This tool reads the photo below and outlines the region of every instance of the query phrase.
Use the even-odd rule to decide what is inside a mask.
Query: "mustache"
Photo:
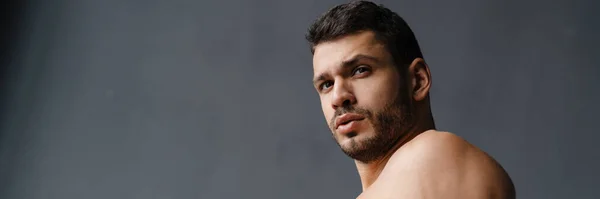
[[[340,106],[342,107],[338,107],[335,111],[335,113],[329,121],[329,126],[331,127],[335,126],[335,119],[340,116],[344,114],[349,113],[359,114],[364,116],[367,118],[371,118],[372,114],[371,111],[368,110],[363,108],[352,106]]]

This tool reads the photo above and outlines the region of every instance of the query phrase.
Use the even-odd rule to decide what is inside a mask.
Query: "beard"
[[[375,112],[363,108],[350,106],[341,107],[337,109],[329,125],[333,133],[333,138],[344,153],[353,159],[365,163],[369,163],[384,156],[403,138],[407,136],[408,132],[413,126],[414,112],[411,108],[410,103],[410,98],[407,96],[400,96],[395,100],[385,106],[381,111]],[[358,133],[354,132],[349,133],[349,139],[348,144],[341,146],[339,138],[336,138],[334,124],[335,118],[346,113],[350,113],[361,114],[370,121],[374,134],[361,137],[357,137]]]

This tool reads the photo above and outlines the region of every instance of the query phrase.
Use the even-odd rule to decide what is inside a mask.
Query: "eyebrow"
[[[367,55],[361,54],[357,54],[350,59],[343,61],[341,65],[342,68],[348,68],[354,66],[361,60],[366,59],[376,63],[377,63],[381,62],[375,57]],[[323,74],[320,74],[313,79],[313,84],[317,84],[316,83],[325,79],[326,79],[327,75]]]

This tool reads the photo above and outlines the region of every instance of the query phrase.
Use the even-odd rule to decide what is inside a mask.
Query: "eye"
[[[356,68],[353,73],[353,75],[357,75],[365,73],[369,71],[369,69],[367,67],[363,66]]]
[[[330,81],[326,81],[322,83],[319,87],[320,90],[323,90],[328,88],[332,86],[334,84]]]

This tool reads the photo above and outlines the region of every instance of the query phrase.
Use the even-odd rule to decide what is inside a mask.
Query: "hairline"
[[[362,29],[344,34],[339,35],[335,37],[320,40],[318,43],[310,43],[311,54],[314,56],[315,51],[316,47],[320,44],[337,40],[341,39],[348,36],[359,34],[370,31],[374,33],[374,37],[376,41],[383,45],[385,50],[390,54],[392,61],[393,65],[401,71],[405,69],[404,65],[406,65],[413,60],[398,60],[403,58],[399,54],[398,50],[394,51],[395,46],[393,38],[389,41],[385,39],[381,32],[378,31],[371,28]],[[407,63],[402,62],[404,61]]]

